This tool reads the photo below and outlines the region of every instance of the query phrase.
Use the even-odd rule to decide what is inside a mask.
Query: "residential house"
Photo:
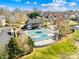
[[[27,29],[31,30],[32,29],[36,29],[41,28],[41,20],[39,19],[29,19],[25,26],[24,25],[23,29]]]

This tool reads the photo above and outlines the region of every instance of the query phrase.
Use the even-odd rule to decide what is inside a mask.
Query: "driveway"
[[[0,46],[4,46],[4,45],[8,44],[11,37],[11,36],[6,33],[10,30],[7,30],[10,28],[8,27],[3,27],[3,30],[0,34]]]

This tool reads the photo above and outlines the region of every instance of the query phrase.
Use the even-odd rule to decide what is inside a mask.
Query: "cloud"
[[[26,1],[26,4],[37,4],[37,2],[34,2]]]
[[[33,2],[33,4],[37,4],[37,2]]]
[[[52,11],[66,11],[69,10],[65,7],[54,7],[53,6]]]
[[[66,4],[67,3],[66,0],[53,0],[54,3],[62,3]]]
[[[7,7],[4,5],[0,5],[0,7]]]
[[[11,0],[17,2],[21,2],[23,0]]]
[[[65,11],[69,10],[65,7],[49,7],[44,9],[43,7],[42,11],[50,11],[55,12],[53,11],[58,11],[63,12],[61,11]]]
[[[51,3],[45,4],[41,4],[41,6],[57,6],[55,7],[59,6],[62,6],[66,4],[67,4],[66,0],[53,0],[53,2]]]
[[[74,7],[77,5],[76,2],[71,2],[70,1],[69,6]]]
[[[52,4],[41,4],[41,6],[46,7],[50,6]]]
[[[50,3],[46,4],[41,4],[41,6],[48,7],[55,7],[53,6],[57,7],[62,6],[65,4],[53,3]]]
[[[49,10],[54,11],[67,11],[68,9],[64,6],[54,6],[52,7],[48,7]]]
[[[69,10],[64,6],[68,3],[64,0],[53,0],[53,2],[51,3],[45,4],[41,4],[42,7],[46,7],[50,10],[55,11],[64,11]]]
[[[30,4],[29,0],[28,2],[27,0],[26,4]]]

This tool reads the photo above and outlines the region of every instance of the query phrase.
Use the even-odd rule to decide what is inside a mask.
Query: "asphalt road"
[[[7,32],[9,31],[9,27],[4,27],[2,32],[0,34],[0,46],[4,46],[4,45],[8,44],[11,37],[10,34],[9,36]]]

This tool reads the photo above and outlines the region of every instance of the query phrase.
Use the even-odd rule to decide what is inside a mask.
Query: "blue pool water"
[[[46,29],[38,29],[29,31],[27,32],[31,35],[43,35],[47,34],[48,30]]]
[[[32,38],[33,41],[38,41],[50,39],[49,38],[48,34],[47,36],[48,30],[47,29],[39,29],[35,30],[28,31],[28,32],[30,35],[31,36],[35,35],[39,37],[36,38]]]
[[[47,35],[41,35],[41,36],[37,38],[33,38],[33,41],[37,41],[46,40],[50,37]]]

